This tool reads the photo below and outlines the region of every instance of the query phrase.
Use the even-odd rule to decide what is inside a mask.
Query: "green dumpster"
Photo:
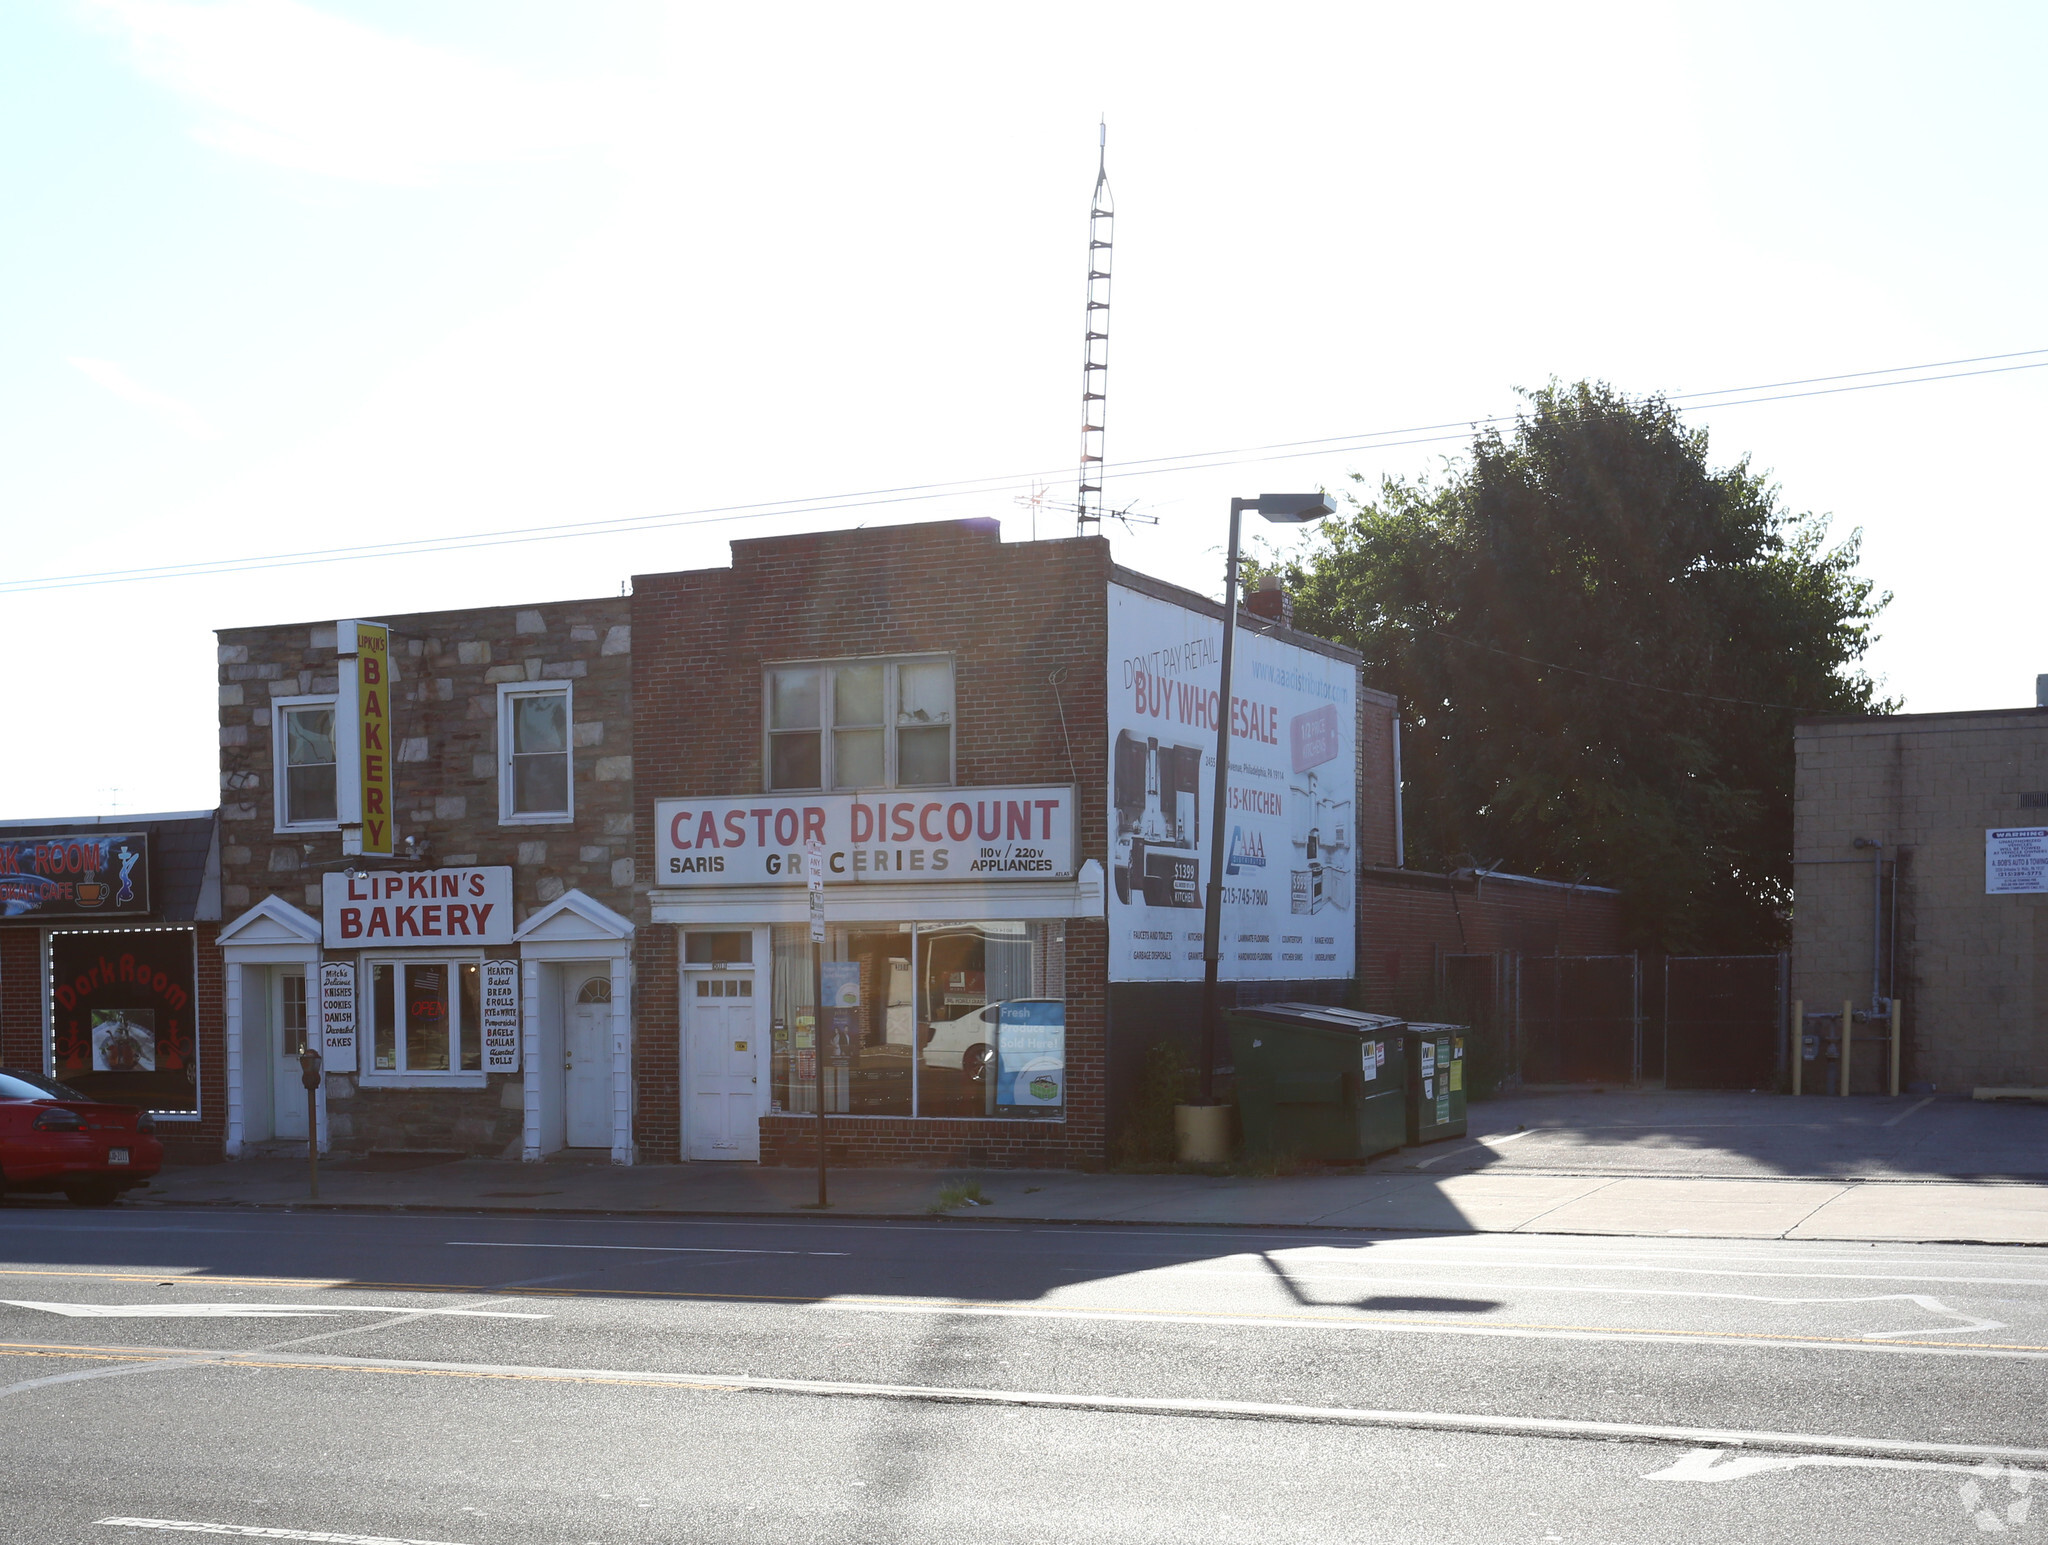
[[[1407,1132],[1403,1022],[1395,1018],[1317,1004],[1286,1002],[1262,1004],[1233,1011],[1228,1018],[1245,1149],[1251,1156],[1291,1156],[1353,1163],[1401,1147]]]
[[[1408,1023],[1401,1032],[1407,1043],[1406,1086],[1407,1090],[1406,1141],[1412,1146],[1466,1134],[1465,1045],[1470,1030],[1465,1025]]]

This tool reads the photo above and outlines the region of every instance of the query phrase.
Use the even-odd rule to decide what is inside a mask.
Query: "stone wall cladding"
[[[2021,806],[2020,795],[2048,792],[2048,710],[2023,710],[1808,722],[1795,731],[1795,901],[1792,993],[1812,1012],[1838,1012],[1842,1000],[1869,1006],[1873,932],[1882,929],[1884,985],[1892,981],[1890,889],[1874,930],[1871,852],[1854,848],[1856,837],[1881,838],[1886,861],[1899,860],[1895,974],[1905,1022],[1905,1080],[1933,1082],[1945,1093],[1980,1086],[2048,1085],[2048,895],[1986,895],[1983,834],[1992,827],[2048,826],[2048,809]],[[1873,1090],[1883,1058],[1859,1047],[1855,1091]]]
[[[427,866],[512,866],[515,924],[572,887],[627,917],[636,917],[643,888],[635,865],[630,599],[606,598],[387,616],[397,676],[392,701],[397,838],[416,836],[432,844]],[[322,876],[342,861],[338,831],[278,833],[274,821],[272,734],[275,698],[335,692],[339,679],[333,622],[222,630],[218,635],[221,765],[222,904],[229,921],[271,893],[318,917]],[[359,1088],[333,1103],[337,1143],[354,1148],[451,1148],[495,1156],[519,1138],[519,1114],[504,1107],[497,1077],[484,1090]],[[506,682],[566,683],[572,691],[573,823],[499,824],[498,687]]]
[[[956,785],[1077,784],[1083,857],[1106,852],[1106,599],[1111,567],[1108,543],[1100,537],[1004,545],[994,521],[974,520],[734,542],[732,568],[636,577],[633,600],[638,865],[648,875],[653,867],[652,805],[657,798],[749,794],[763,789],[763,667],[770,662],[944,652],[955,661]],[[1069,1096],[1065,1122],[960,1122],[851,1118],[832,1121],[832,1142],[853,1162],[957,1163],[967,1146],[1003,1155],[997,1162],[1042,1165],[1099,1164],[1104,1153],[1105,938],[1100,920],[1075,919],[1067,927]],[[636,1129],[644,1157],[680,1157],[677,929],[648,927],[637,938]],[[761,1122],[764,1161],[805,1163],[806,1117],[767,1117]],[[986,1140],[962,1141],[961,1126],[991,1129]]]

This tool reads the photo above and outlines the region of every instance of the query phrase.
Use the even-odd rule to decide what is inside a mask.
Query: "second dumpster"
[[[1407,1045],[1406,1089],[1407,1093],[1406,1142],[1412,1146],[1466,1134],[1465,1045],[1469,1027],[1448,1024],[1408,1023],[1400,1032]]]
[[[1409,1079],[1402,1020],[1319,1004],[1282,1002],[1239,1008],[1228,1016],[1246,1154],[1253,1156],[1291,1156],[1353,1163],[1400,1147],[1407,1136],[1405,1086]]]

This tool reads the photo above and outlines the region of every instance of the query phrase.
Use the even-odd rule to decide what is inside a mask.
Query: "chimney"
[[[1258,589],[1244,599],[1244,608],[1254,614],[1275,621],[1286,627],[1293,627],[1293,601],[1282,588],[1276,575],[1268,574],[1261,577]],[[2048,684],[2048,677],[2042,677],[2043,684]],[[2044,685],[2043,691],[2048,691],[2048,685]]]
[[[2038,674],[2036,680],[2036,707],[2048,708],[2048,674]]]

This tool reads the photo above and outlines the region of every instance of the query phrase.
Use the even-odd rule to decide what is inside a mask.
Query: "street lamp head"
[[[1334,513],[1334,507],[1325,493],[1316,492],[1301,494],[1262,494],[1256,501],[1248,501],[1248,507],[1255,510],[1271,523],[1303,523],[1318,520]]]

